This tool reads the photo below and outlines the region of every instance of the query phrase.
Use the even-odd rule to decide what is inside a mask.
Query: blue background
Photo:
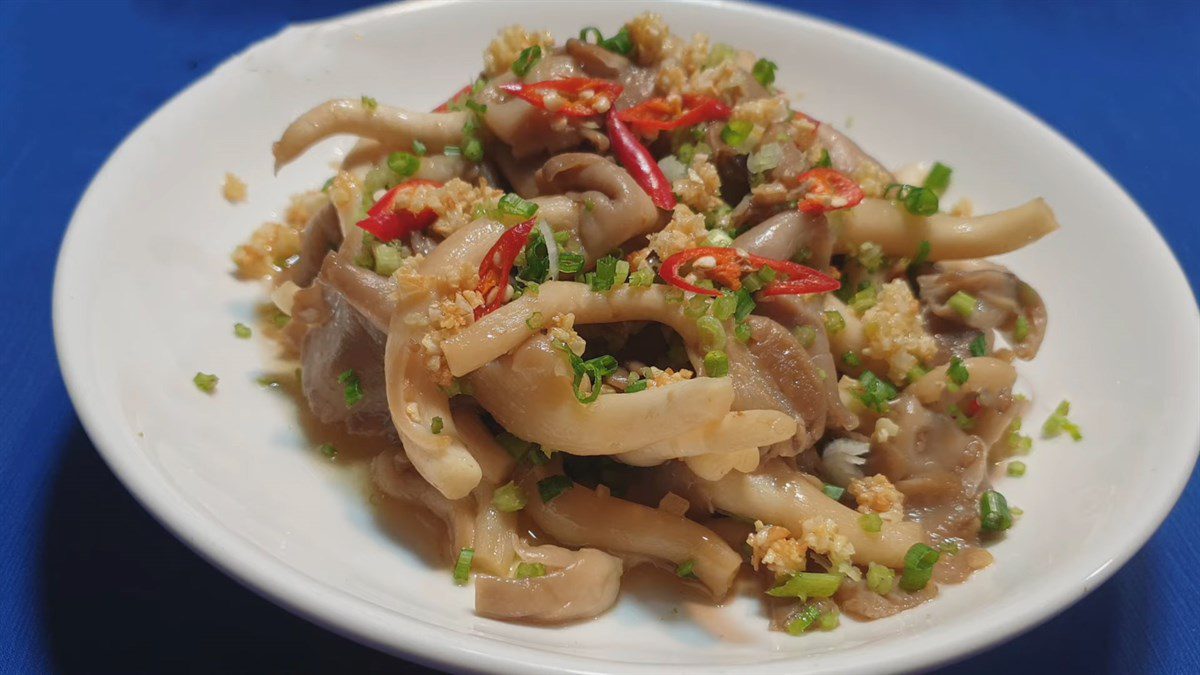
[[[401,663],[308,624],[238,586],[176,541],[135,503],[99,458],[77,420],[60,379],[51,338],[50,303],[53,263],[68,217],[90,178],[123,137],[169,97],[251,42],[274,33],[290,21],[334,15],[359,3],[328,0],[214,0],[210,2],[34,2],[0,0],[0,272],[0,365],[0,663],[0,671],[376,671],[400,667]],[[1116,177],[1156,222],[1187,270],[1194,290],[1200,280],[1200,250],[1195,203],[1200,131],[1200,3],[868,2],[829,1],[781,3],[873,33],[932,57],[990,86],[1062,131]],[[1200,558],[1200,494],[1194,474],[1187,492],[1157,535],[1122,571],[1083,601],[1029,634],[948,669],[956,673],[1035,671],[1200,673],[1200,580],[1195,561]],[[1139,454],[1153,449],[1131,448],[1131,463]]]

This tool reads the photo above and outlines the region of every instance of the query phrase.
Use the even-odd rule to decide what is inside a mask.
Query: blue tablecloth
[[[100,460],[78,422],[60,379],[51,338],[50,291],[56,252],[70,213],[92,175],[125,135],[165,100],[236,51],[294,21],[334,15],[359,3],[333,0],[267,0],[35,2],[0,0],[0,272],[0,359],[4,384],[0,393],[0,672],[351,671],[395,669],[403,664],[306,623],[240,587],[178,543],[135,503]],[[1200,282],[1200,245],[1194,200],[1200,143],[1200,2],[850,2],[784,3],[890,39],[960,70],[1001,92],[1063,132],[1113,174],[1149,213],[1187,269],[1193,288]],[[1200,492],[1194,480],[1163,528],[1121,572],[1080,603],[1028,634],[950,668],[949,672],[1200,672],[1200,575],[1193,567],[1200,558]],[[1152,456],[1153,449],[1130,448],[1131,461]]]

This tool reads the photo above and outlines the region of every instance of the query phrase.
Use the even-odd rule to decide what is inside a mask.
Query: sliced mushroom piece
[[[477,575],[475,579],[475,608],[479,615],[496,619],[551,623],[591,618],[602,614],[614,604],[618,596],[624,565],[619,558],[593,548],[584,548],[574,551],[556,546],[545,545],[520,549],[522,562],[542,565],[548,570],[545,575],[521,579],[488,575]]]
[[[996,329],[1000,331],[1018,356],[1024,359],[1032,359],[1036,354],[1044,337],[1048,321],[1048,315],[1044,302],[1036,291],[1003,266],[979,259],[936,263],[933,267],[933,273],[921,275],[917,279],[921,301],[931,313],[945,320],[985,331]],[[950,299],[960,292],[970,296],[974,301],[965,313],[951,304]],[[1019,341],[1017,333],[1018,322],[1024,322]]]

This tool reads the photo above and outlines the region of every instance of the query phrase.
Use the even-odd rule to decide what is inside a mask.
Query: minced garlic
[[[420,185],[410,189],[399,191],[393,203],[393,210],[402,210],[418,213],[427,209],[434,211],[438,217],[431,229],[439,235],[446,236],[475,219],[476,207],[491,208],[505,192],[489,186],[484,180],[478,185],[473,185],[458,178],[454,178],[440,186],[436,185]]]
[[[226,173],[222,189],[222,193],[224,197],[229,203],[234,204],[243,202],[247,199],[248,193],[248,189],[246,183],[232,173]]]
[[[694,156],[686,176],[674,182],[672,188],[680,201],[699,214],[715,210],[725,205],[720,195],[721,183],[716,166],[709,160],[709,155],[701,153]]]
[[[648,238],[649,248],[658,254],[659,258],[664,260],[670,256],[682,251],[699,246],[707,235],[704,215],[693,212],[686,204],[678,204],[673,211],[672,219],[661,231],[650,234]]]
[[[938,348],[936,341],[926,330],[920,316],[920,305],[903,279],[897,279],[880,287],[875,305],[865,311],[862,316],[863,333],[866,343],[862,350],[863,356],[886,362],[889,368],[888,377],[894,382],[904,382],[910,370],[935,357]]]
[[[903,508],[904,496],[883,474],[877,474],[872,476],[851,480],[846,490],[854,497],[858,505],[858,511],[862,513],[877,513],[885,520],[892,522],[898,522],[903,520],[904,514]]]

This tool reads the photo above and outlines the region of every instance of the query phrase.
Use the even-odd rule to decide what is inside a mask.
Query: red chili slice
[[[968,417],[974,417],[982,410],[982,406],[979,401],[977,395],[963,402],[961,408],[964,414]]]
[[[469,83],[432,111],[437,113],[450,111],[451,105],[460,104],[466,99],[466,95],[469,94],[473,86]]]
[[[618,112],[618,119],[633,126],[643,133],[659,130],[671,130],[693,126],[702,122],[727,120],[731,115],[731,109],[718,99],[704,96],[689,95],[682,97],[682,106],[674,106],[665,98],[656,98],[648,100],[637,106]]]
[[[566,78],[544,81],[530,84],[516,83],[501,85],[500,89],[525,101],[538,108],[569,117],[587,117],[601,114],[608,111],[623,91],[623,86],[609,81],[589,78]],[[586,102],[581,95],[585,92],[591,92],[596,98]],[[607,105],[596,106],[600,99],[607,100]]]
[[[805,199],[799,202],[798,208],[802,213],[815,214],[857,206],[865,196],[860,186],[842,173],[830,168],[816,168],[801,174],[797,179],[800,185],[809,184]]]
[[[621,120],[615,112],[610,110],[606,118],[608,135],[613,153],[619,162],[630,174],[638,184],[651,198],[653,203],[660,209],[671,210],[676,206],[677,202],[670,183],[651,154]]]
[[[479,268],[480,283],[477,289],[484,300],[484,304],[474,309],[474,313],[477,320],[503,305],[509,274],[513,267],[517,257],[525,246],[537,219],[531,218],[504,232],[487,253]]]
[[[416,179],[402,183],[388,191],[368,212],[368,217],[358,222],[357,226],[372,234],[379,240],[385,243],[398,239],[406,238],[416,231],[425,229],[437,220],[437,214],[429,208],[417,213],[405,210],[394,210],[393,206],[398,195],[402,191],[424,185],[440,187],[441,183],[428,180]]]
[[[700,287],[685,280],[680,273],[684,265],[693,264],[700,258],[708,256],[714,258],[715,266],[709,269],[708,275],[721,281],[734,290],[740,288],[742,275],[768,267],[776,271],[778,278],[762,289],[761,293],[766,296],[787,295],[803,295],[835,291],[841,286],[839,281],[817,270],[789,261],[782,261],[746,253],[734,248],[716,247],[699,247],[680,252],[667,258],[660,267],[659,274],[668,283],[681,289],[703,295],[716,297],[722,294],[719,290]]]

